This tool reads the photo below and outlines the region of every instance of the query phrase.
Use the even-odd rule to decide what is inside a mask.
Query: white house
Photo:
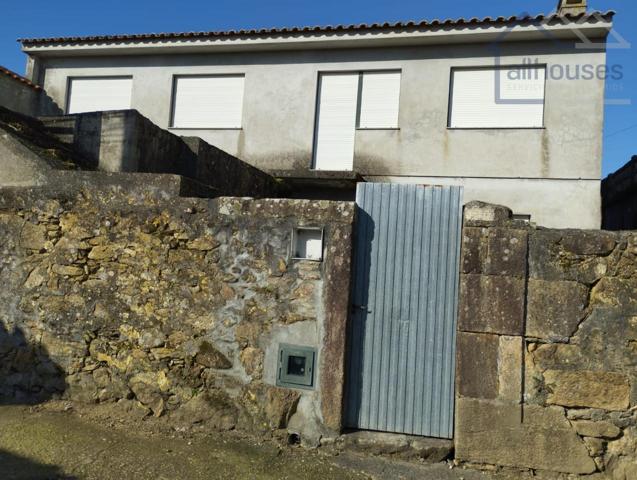
[[[613,12],[586,12],[586,1],[562,0],[559,12],[548,15],[428,21],[387,24],[281,28],[251,30],[33,39],[20,40],[28,57],[28,77],[44,89],[67,113],[135,108],[158,125],[180,135],[197,136],[259,168],[281,175],[336,178],[357,173],[367,181],[464,185],[464,201],[479,200],[507,205],[515,212],[547,227],[599,228],[601,220],[600,187],[607,35],[611,31]]]

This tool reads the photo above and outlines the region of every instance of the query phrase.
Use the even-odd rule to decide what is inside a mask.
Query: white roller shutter
[[[364,72],[362,75],[362,84],[359,126],[361,128],[398,128],[398,122],[400,87],[401,73],[398,71],[394,72]]]
[[[131,109],[132,82],[132,78],[114,77],[95,77],[91,78],[70,78],[68,98],[68,114],[87,112]]]
[[[176,128],[241,128],[242,120],[244,85],[244,75],[215,75],[213,76],[188,76],[176,77],[175,84],[173,120],[172,126]]]
[[[354,145],[356,122],[359,73],[334,73],[320,75],[320,94],[318,104],[318,115],[316,129],[316,139],[314,161],[314,169],[319,170],[351,170],[353,166]]]
[[[452,71],[452,82],[450,127],[455,128],[538,128],[543,127],[546,70],[544,66],[532,67],[520,67],[493,69],[460,69]]]

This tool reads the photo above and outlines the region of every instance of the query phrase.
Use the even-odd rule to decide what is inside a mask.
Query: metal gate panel
[[[350,427],[444,438],[453,438],[455,346],[461,227],[461,206],[462,186],[428,187],[420,185],[361,183],[357,189],[357,226],[354,264],[353,301],[349,335],[347,402],[345,423]]]

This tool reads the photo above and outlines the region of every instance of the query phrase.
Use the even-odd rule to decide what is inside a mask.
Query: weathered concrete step
[[[342,435],[338,440],[339,445],[345,450],[351,450],[374,455],[383,455],[397,457],[405,459],[416,459],[431,463],[437,463],[451,457],[453,453],[454,443],[450,440],[372,431],[357,431]]]
[[[56,138],[61,142],[67,144],[74,144],[75,136],[76,116],[51,116],[49,117],[39,117],[38,119],[41,121],[45,128],[44,129],[46,133]]]

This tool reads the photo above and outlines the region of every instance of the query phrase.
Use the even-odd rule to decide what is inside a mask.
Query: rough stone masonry
[[[76,188],[41,189],[9,188],[0,190],[0,396],[9,401],[28,402],[60,397],[82,402],[118,402],[133,415],[172,415],[187,422],[207,422],[212,428],[266,430],[292,426],[315,442],[325,430],[339,430],[343,364],[345,317],[347,313],[351,235],[354,212],[353,203],[324,201],[181,198],[166,189],[179,177],[156,175],[99,174],[100,180],[80,182]],[[318,348],[317,385],[330,385],[330,389],[301,391],[274,387],[278,342],[286,340]],[[325,257],[323,262],[291,260],[292,229],[306,224],[325,228]],[[137,179],[122,186],[120,178]]]
[[[456,457],[463,461],[570,473],[587,474],[606,470],[614,479],[629,480],[637,477],[637,233],[596,231],[536,229],[511,219],[511,212],[503,207],[474,203],[465,206],[458,341],[456,434]]]

